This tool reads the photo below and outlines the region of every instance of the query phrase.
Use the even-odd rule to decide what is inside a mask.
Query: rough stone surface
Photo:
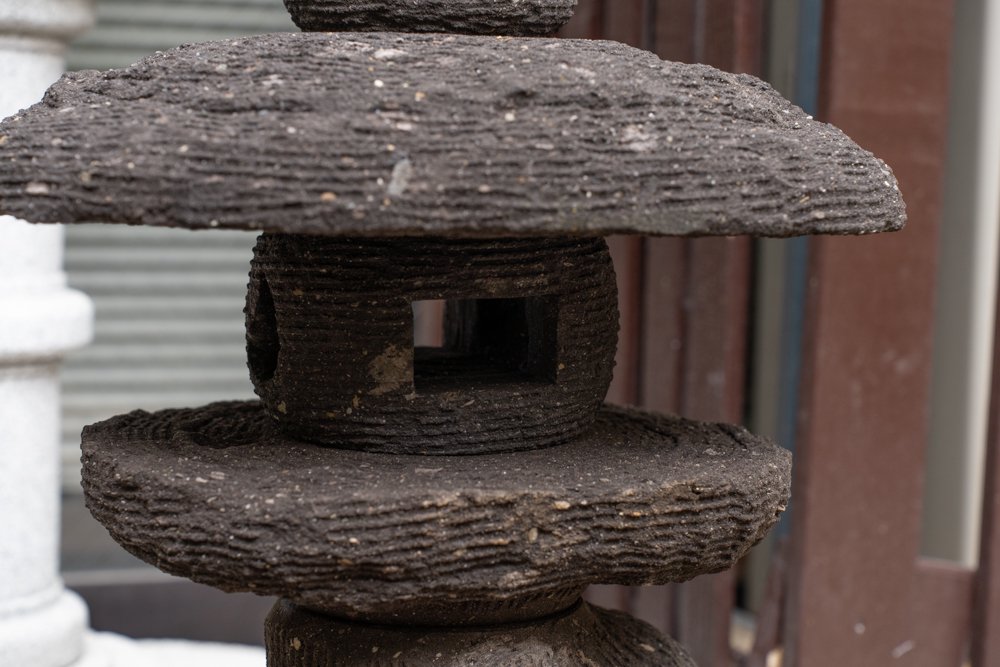
[[[623,614],[580,603],[564,612],[530,625],[515,625],[444,631],[427,628],[397,628],[348,623],[308,611],[282,600],[277,602],[266,621],[265,632],[269,667],[467,667],[475,666],[518,667],[696,667],[695,663],[679,645],[647,624]]]
[[[571,19],[578,0],[406,0],[285,0],[285,4],[296,24],[304,31],[337,31],[344,30],[455,33],[490,35],[544,36],[554,33]]]
[[[122,546],[160,569],[226,590],[280,595],[308,607],[347,617],[390,622],[475,624],[561,610],[589,583],[652,584],[681,580],[731,567],[772,526],[788,500],[790,477],[789,452],[740,428],[607,407],[601,411],[593,428],[571,442],[534,451],[474,456],[432,457],[377,454],[312,445],[285,438],[257,401],[151,413],[138,411],[86,428],[83,435],[83,482],[88,508]]]
[[[264,234],[255,248],[248,302],[248,356],[253,382],[270,415],[292,436],[343,447],[394,453],[465,454],[531,449],[569,440],[591,424],[611,382],[618,330],[617,290],[612,262],[604,239],[350,239]],[[412,302],[448,299],[443,348],[414,348]]]
[[[647,234],[756,234],[867,233],[900,228],[906,215],[891,169],[831,126],[814,121],[756,78],[724,73],[705,66],[663,62],[650,53],[610,42],[377,33],[298,34],[267,35],[184,47],[149,57],[122,71],[73,73],[51,88],[44,102],[0,124],[0,211],[40,222],[106,222],[203,228],[218,227],[315,234],[489,236]]]

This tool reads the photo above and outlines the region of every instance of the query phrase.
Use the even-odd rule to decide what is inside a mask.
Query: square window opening
[[[518,382],[555,382],[557,371],[557,329],[558,297],[546,295],[517,298],[494,298],[415,301],[413,305],[414,323],[414,385],[417,393],[452,390]]]

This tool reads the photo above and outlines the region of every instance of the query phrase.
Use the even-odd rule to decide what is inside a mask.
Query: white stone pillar
[[[64,354],[87,343],[92,337],[93,306],[84,294],[68,289],[62,268],[63,229],[52,225],[33,225],[0,215],[0,667],[216,667],[263,667],[265,657],[261,648],[164,641],[132,641],[114,635],[89,633],[87,609],[79,597],[65,589],[59,576],[60,430],[59,365]],[[70,38],[92,25],[94,0],[0,0],[0,119],[36,103],[64,69],[64,50]]]
[[[95,663],[85,652],[87,612],[82,601],[64,588],[59,577],[59,477],[60,413],[58,365],[63,354],[90,341],[92,330],[92,304],[86,296],[68,289],[62,267],[62,228],[54,226],[34,226],[9,218],[0,218],[0,665],[15,667],[62,667]],[[64,67],[64,50],[69,38],[90,26],[94,10],[90,0],[0,0],[0,117],[9,116],[39,100],[47,87],[59,77]]]

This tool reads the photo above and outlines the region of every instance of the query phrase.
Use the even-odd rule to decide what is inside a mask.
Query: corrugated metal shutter
[[[70,489],[78,484],[79,432],[86,424],[138,408],[156,409],[252,396],[245,361],[242,311],[254,234],[87,225],[67,227],[66,266],[70,284],[88,293],[95,300],[97,315],[95,341],[90,347],[71,356],[64,368],[63,413],[65,478]],[[121,67],[153,52],[188,42],[221,39],[243,34],[295,29],[280,0],[105,0],[98,3],[98,26],[72,46],[68,55],[69,69]]]
[[[99,0],[97,7],[97,23],[94,29],[74,43],[68,55],[68,67],[72,69],[123,67],[157,50],[165,50],[184,43],[208,41],[264,32],[296,30],[281,0]]]

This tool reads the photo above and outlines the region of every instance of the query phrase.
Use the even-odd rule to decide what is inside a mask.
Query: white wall
[[[964,0],[957,3],[953,63],[948,163],[938,277],[934,348],[923,550],[926,555],[974,565],[977,560],[995,314],[998,244],[1000,231],[1000,3],[995,0]]]

